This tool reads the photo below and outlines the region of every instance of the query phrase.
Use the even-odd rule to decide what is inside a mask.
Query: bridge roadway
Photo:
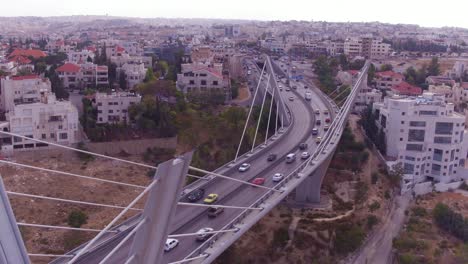
[[[300,155],[303,151],[298,149],[298,145],[302,142],[308,143],[308,152],[313,153],[316,147],[315,139],[311,135],[311,131],[314,126],[316,115],[312,112],[318,108],[322,114],[316,116],[323,121],[319,130],[320,136],[324,135],[323,126],[325,125],[323,111],[328,110],[331,116],[332,112],[324,103],[314,90],[304,88],[304,83],[295,83],[299,89],[288,92],[283,89],[281,94],[294,119],[293,125],[287,133],[284,138],[278,140],[272,148],[265,153],[249,161],[252,165],[249,171],[241,173],[236,170],[238,166],[244,159],[238,160],[235,167],[224,174],[243,180],[251,180],[257,177],[262,177],[266,179],[265,186],[273,187],[272,176],[276,173],[282,173],[286,175],[293,171],[300,162]],[[216,230],[220,229],[239,214],[242,210],[236,209],[226,209],[217,217],[212,219],[208,217],[205,208],[197,207],[178,206],[171,229],[169,234],[193,233],[204,227],[210,227]],[[204,186],[205,194],[214,193],[219,194],[218,204],[241,206],[250,206],[252,202],[264,194],[267,190],[221,179],[213,179],[209,185]],[[183,259],[201,244],[192,237],[179,238],[179,246],[164,256],[164,263],[174,262]],[[113,247],[121,238],[107,245],[85,255],[76,263],[98,263]],[[129,239],[127,243],[112,257],[109,263],[124,263],[128,255],[133,239]],[[285,164],[285,156],[291,152],[296,153],[297,159],[295,163]],[[278,154],[278,159],[273,162],[268,162],[265,157],[270,153]],[[311,101],[304,101],[304,95],[306,91],[311,91],[314,95]],[[284,88],[284,79],[281,84]],[[294,100],[290,101],[291,96]]]

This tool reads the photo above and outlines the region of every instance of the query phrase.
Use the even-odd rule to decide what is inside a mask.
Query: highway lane
[[[320,109],[325,110],[324,106],[318,96],[314,96],[310,103],[302,99],[305,92],[304,85],[299,85],[297,91],[293,92],[281,92],[282,96],[287,99],[294,93],[294,101],[285,100],[295,119],[295,125],[285,139],[277,144],[274,149],[277,150],[278,160],[273,164],[269,164],[266,160],[266,155],[251,162],[252,168],[246,173],[240,173],[236,171],[228,176],[235,177],[239,179],[250,180],[256,177],[267,177],[266,186],[273,186],[271,178],[274,173],[280,172],[286,175],[295,168],[294,164],[286,164],[284,161],[284,156],[292,151],[299,156],[301,152],[297,150],[297,145],[305,139],[309,146],[308,151],[312,153],[316,146],[314,141],[310,134],[313,123],[314,114],[311,114],[310,105]],[[216,230],[219,229],[238,215],[241,210],[233,209],[226,209],[225,212],[214,219],[209,219],[204,208],[179,206],[176,215],[170,234],[193,233],[203,227],[211,227]],[[206,194],[211,193],[218,193],[220,196],[218,203],[227,205],[248,206],[255,200],[263,194],[266,190],[236,183],[220,179],[215,179],[213,183],[206,187]],[[178,260],[186,256],[200,244],[196,242],[194,237],[179,238],[180,244],[177,248],[170,252],[165,254],[164,261],[169,262]],[[132,240],[131,238],[117,254],[112,258],[111,263],[120,263],[126,259]],[[94,254],[90,258],[81,260],[80,263],[97,263],[104,255],[101,250],[100,254]]]

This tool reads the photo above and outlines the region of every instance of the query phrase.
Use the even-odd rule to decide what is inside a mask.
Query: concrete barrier
[[[170,138],[164,138],[144,139],[123,141],[103,142],[86,142],[85,145],[88,150],[94,152],[102,154],[112,155],[116,155],[123,152],[133,155],[138,155],[143,153],[149,148],[154,148],[154,147],[166,149],[175,149],[177,145],[177,137],[172,137]]]

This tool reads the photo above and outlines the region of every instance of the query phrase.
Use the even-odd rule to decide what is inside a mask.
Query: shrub
[[[370,206],[369,204],[369,209],[372,213],[373,212],[378,209],[380,208],[380,203],[376,201],[374,201]]]
[[[280,248],[284,247],[289,239],[289,235],[288,230],[287,228],[280,228],[276,230],[275,229],[273,236],[272,247],[279,248]]]
[[[370,229],[372,229],[374,225],[376,225],[379,221],[379,219],[374,215],[369,215],[367,218],[367,227]]]
[[[83,211],[79,210],[73,210],[68,216],[68,225],[75,228],[80,228],[82,225],[87,223],[88,216]]]
[[[412,211],[413,215],[420,217],[423,217],[427,215],[427,212],[425,208],[421,207],[417,206],[419,207],[416,207],[412,208]]]
[[[372,184],[376,184],[378,180],[379,176],[379,174],[377,172],[373,172],[371,176],[371,180]]]
[[[357,249],[362,243],[365,237],[365,233],[362,228],[356,225],[347,224],[343,224],[336,229],[336,234],[334,242],[334,247],[336,251],[340,254],[346,254],[351,252]]]

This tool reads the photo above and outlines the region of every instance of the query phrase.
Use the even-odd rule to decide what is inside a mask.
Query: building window
[[[113,110],[108,110],[108,113],[113,113]]]
[[[61,140],[69,139],[68,138],[68,134],[66,133],[60,133],[59,136]]]
[[[207,81],[205,80],[201,80],[201,85],[207,85]]]
[[[433,160],[438,161],[442,161],[443,151],[444,150],[438,149],[434,149],[433,156]]]
[[[423,142],[425,137],[425,130],[421,130],[411,129],[408,132],[408,141],[411,142]]]
[[[51,133],[50,136],[50,138],[55,138],[55,134],[53,133]]]
[[[443,122],[438,122],[436,123],[435,132],[436,134],[451,135],[453,131],[453,123]]]
[[[41,137],[42,139],[46,139],[46,134],[42,134]]]
[[[404,163],[404,173],[406,174],[410,174],[414,173],[414,164],[406,163]]]
[[[421,115],[437,115],[437,111],[427,111],[423,110],[418,113]]]
[[[441,166],[437,164],[432,164],[432,169],[431,174],[436,175],[440,175],[441,171]]]
[[[195,81],[194,80],[190,80],[189,83],[190,85],[194,85],[195,83]]]
[[[434,137],[434,143],[441,144],[450,144],[451,142],[451,137]]]
[[[213,81],[213,85],[217,86],[218,85],[218,81]]]
[[[422,151],[423,149],[423,145],[421,144],[407,144],[406,146],[406,150],[411,151]]]
[[[22,138],[18,137],[14,137],[14,141],[15,143],[22,142]]]
[[[410,121],[410,126],[419,127],[424,127],[426,126],[426,122],[424,121]]]

